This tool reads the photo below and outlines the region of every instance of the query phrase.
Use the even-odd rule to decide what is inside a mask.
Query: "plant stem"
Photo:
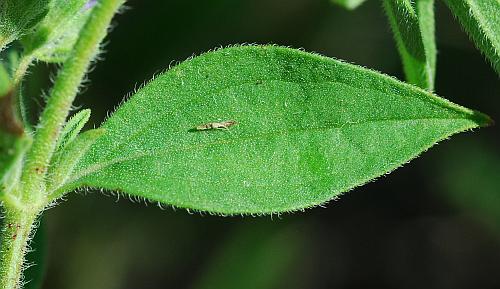
[[[33,145],[27,157],[27,163],[22,178],[25,188],[23,197],[23,201],[38,200],[45,195],[44,180],[50,160],[53,154],[60,131],[66,119],[74,99],[91,62],[94,58],[98,51],[100,43],[106,35],[107,29],[113,16],[123,2],[123,0],[102,0],[97,4],[82,31],[72,53],[61,69],[51,91],[49,99],[40,119],[39,127],[35,134]],[[35,192],[39,196],[32,196]]]
[[[36,214],[16,209],[5,208],[5,215],[3,219],[3,224],[0,233],[0,289],[14,289],[21,288],[22,274],[25,253],[26,253],[30,237],[30,233],[33,227],[34,222],[36,218]]]
[[[30,65],[33,62],[34,58],[30,53],[30,55],[26,55],[22,57],[16,70],[13,77],[13,86],[16,87],[18,86],[26,73]]]
[[[40,119],[39,127],[35,133],[33,144],[27,156],[21,179],[22,186],[19,194],[3,195],[4,223],[0,236],[0,289],[20,289],[24,258],[30,237],[34,222],[47,203],[45,179],[48,166],[52,157],[62,127],[66,119],[79,87],[91,62],[97,53],[101,42],[105,36],[109,25],[113,16],[124,0],[101,0],[95,7],[81,33],[72,53],[61,69],[51,91],[49,99]],[[16,74],[21,79],[29,65],[28,61]]]
[[[23,56],[20,61],[14,73],[13,78],[13,86],[17,95],[18,111],[19,115],[20,115],[24,125],[26,131],[32,132],[32,127],[29,121],[27,104],[26,97],[23,92],[22,86],[22,82],[25,75],[29,67],[35,58],[32,54],[28,54]]]

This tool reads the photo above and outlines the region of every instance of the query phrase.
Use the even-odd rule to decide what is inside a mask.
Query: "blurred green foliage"
[[[300,225],[296,223],[278,227],[270,223],[258,223],[250,229],[244,226],[239,226],[229,234],[229,239],[224,241],[209,261],[203,267],[202,275],[192,288],[197,289],[230,289],[234,288],[247,289],[255,289],[290,288],[289,277],[294,267],[294,263],[300,262],[301,254],[304,249],[306,236],[299,232]]]
[[[468,215],[487,226],[500,237],[500,151],[490,143],[468,139],[457,143],[442,155],[436,170],[437,178],[440,183],[440,190],[451,204],[455,205],[460,212]]]

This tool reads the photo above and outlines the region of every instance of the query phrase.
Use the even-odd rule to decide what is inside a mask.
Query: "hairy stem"
[[[33,61],[35,59],[33,55],[29,54],[30,55],[24,55],[21,59],[14,73],[13,78],[13,85],[12,85],[15,89],[17,95],[18,111],[19,115],[20,115],[24,125],[26,131],[32,132],[32,127],[29,121],[27,103],[26,97],[23,92],[22,83],[23,79],[27,72],[29,67]]]
[[[113,16],[123,2],[123,0],[102,0],[97,4],[82,31],[72,53],[59,72],[56,80],[50,94],[47,104],[41,116],[39,125],[35,135],[33,145],[27,157],[27,163],[22,178],[25,187],[23,199],[26,201],[43,198],[45,194],[44,184],[44,180],[50,160],[53,154],[60,131],[66,119],[74,99],[91,62],[97,53],[101,42],[105,36],[109,25]],[[38,196],[33,196],[33,194],[38,194]]]
[[[34,222],[36,219],[36,214],[32,214],[31,212],[19,211],[12,209],[9,210],[5,209],[5,214],[3,220],[3,224],[0,233],[0,289],[14,289],[21,288],[24,258],[30,238],[30,232],[34,226]]]
[[[22,57],[16,70],[13,77],[13,86],[16,87],[19,85],[27,71],[31,63],[33,62],[34,58],[32,55],[26,55]]]
[[[47,204],[47,199],[45,187],[46,173],[51,159],[62,127],[66,119],[74,99],[91,62],[97,53],[101,42],[105,36],[112,18],[124,0],[101,0],[94,9],[82,31],[72,53],[58,74],[34,136],[34,142],[27,156],[21,179],[21,185],[15,194],[4,195],[2,204],[4,211],[3,226],[0,237],[0,289],[17,289],[21,286],[24,257],[33,225],[36,218]],[[16,79],[20,82],[30,62],[26,61],[18,70]]]

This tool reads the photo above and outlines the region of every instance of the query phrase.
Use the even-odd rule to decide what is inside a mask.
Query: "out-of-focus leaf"
[[[34,237],[30,244],[30,250],[26,256],[27,263],[29,267],[25,270],[24,275],[25,284],[23,289],[38,289],[42,288],[43,283],[46,270],[47,248],[47,238],[46,229],[44,223],[40,221],[40,225],[36,232]]]
[[[50,62],[62,62],[67,58],[78,38],[80,31],[85,24],[90,14],[92,7],[87,0],[51,0],[49,7],[49,12],[45,18],[36,26],[33,33],[27,35],[23,39],[23,43],[26,48],[28,54],[32,54],[37,58],[43,61]]]
[[[5,63],[0,62],[0,96],[3,96],[8,94],[10,89],[11,89],[11,82],[10,75],[7,69],[4,64]]]
[[[468,143],[468,145],[459,144],[457,147],[447,150],[439,160],[436,175],[442,186],[440,190],[446,194],[448,200],[463,211],[471,215],[491,228],[500,235],[500,180],[499,176],[500,168],[500,155],[497,149],[484,144],[473,141]]]
[[[20,173],[22,157],[28,148],[31,142],[31,139],[24,132],[22,125],[18,120],[15,113],[14,98],[14,92],[11,88],[5,95],[0,95],[0,196],[11,189],[14,185]]]
[[[277,228],[268,224],[260,224],[252,226],[241,226],[219,249],[216,255],[206,266],[201,279],[196,282],[192,289],[230,289],[234,288],[245,289],[262,289],[283,288],[290,277],[288,273],[299,260],[305,237],[299,234],[298,226],[292,225],[283,228]]]
[[[0,130],[0,199],[3,194],[10,192],[18,182],[20,177],[22,166],[22,159],[31,144],[31,138],[24,135],[20,137],[11,135]]]
[[[185,62],[156,78],[141,89],[102,125],[106,132],[85,155],[66,184],[55,194],[86,186],[114,190],[181,207],[228,214],[237,213],[267,213],[297,210],[317,205],[395,169],[450,135],[490,123],[490,119],[486,116],[451,103],[428,92],[373,71],[329,58],[292,49],[272,46],[239,46],[208,53]],[[196,131],[198,125],[234,119],[237,124],[227,129]]]
[[[331,0],[334,4],[338,5],[348,10],[353,10],[357,8],[367,0]]]
[[[500,0],[445,0],[445,2],[458,19],[465,30],[473,40],[476,46],[488,59],[498,74],[500,74]]]
[[[8,44],[22,36],[28,32],[40,21],[41,21],[48,11],[48,4],[50,0],[0,0],[0,51]]]
[[[436,66],[436,52],[434,21],[434,0],[417,0],[413,2],[409,0],[384,0],[384,6],[390,22],[394,36],[402,61],[407,81],[420,87],[432,91],[434,87],[434,83]]]

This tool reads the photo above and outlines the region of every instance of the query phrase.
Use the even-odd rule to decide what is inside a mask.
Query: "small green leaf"
[[[70,118],[62,130],[62,131],[56,146],[58,150],[71,143],[80,132],[88,121],[90,119],[91,111],[90,109],[85,109],[80,111]]]
[[[498,74],[500,74],[500,0],[445,0],[445,2],[458,19],[465,30],[473,40],[477,48],[481,50],[483,54],[487,57]]]
[[[49,0],[2,0],[0,3],[0,51],[9,43],[19,38],[28,32],[40,21],[41,21],[48,11],[48,4]]]
[[[434,88],[437,49],[436,51],[434,24],[434,0],[417,0],[412,3],[410,0],[384,0],[384,6],[388,16],[394,36],[402,61],[407,81],[420,87],[432,91]]]
[[[239,46],[208,53],[185,62],[154,79],[115,112],[102,126],[107,131],[84,156],[65,186],[59,189],[59,193],[86,186],[114,190],[181,207],[221,213],[267,213],[297,210],[321,204],[349,190],[395,169],[450,135],[490,123],[487,116],[453,104],[430,93],[376,72],[329,58],[286,48],[271,46]],[[198,125],[233,120],[238,123],[227,129],[196,131]]]
[[[367,0],[331,0],[334,4],[338,5],[348,10],[354,10],[357,8]]]
[[[78,38],[80,31],[85,24],[91,12],[92,8],[86,6],[87,0],[51,0],[49,7],[49,12],[45,18],[35,27],[34,32],[25,36],[22,41],[28,53],[33,55],[40,60],[47,62],[63,62],[67,58]]]
[[[64,184],[73,171],[77,163],[95,141],[104,134],[104,129],[94,129],[85,132],[77,136],[75,140],[70,143],[68,143],[59,151],[54,155],[52,163],[49,170],[50,179],[49,179],[47,187],[50,192]],[[58,196],[54,196],[56,199]]]

